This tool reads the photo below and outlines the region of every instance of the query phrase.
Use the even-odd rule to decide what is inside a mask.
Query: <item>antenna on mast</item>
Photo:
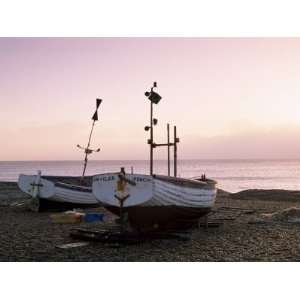
[[[157,125],[159,121],[155,118],[153,118],[153,103],[157,105],[162,98],[159,94],[153,91],[154,88],[157,88],[157,84],[158,83],[154,82],[150,92],[145,92],[145,96],[150,100],[150,126],[148,125],[144,127],[145,131],[149,131],[150,129],[150,138],[147,142],[150,146],[150,175],[153,175],[153,152],[154,148],[163,146],[167,146],[168,154],[168,176],[170,176],[170,147],[173,146],[174,148],[174,177],[177,177],[177,144],[180,140],[177,136],[177,130],[175,125],[174,128],[174,143],[170,142],[170,126],[171,125],[167,124],[167,143],[155,143],[154,141],[153,126]]]
[[[154,133],[153,126],[156,126],[158,122],[159,121],[155,118],[153,118],[153,103],[156,104],[158,104],[162,97],[157,93],[152,90],[155,88],[157,88],[157,82],[154,82],[150,92],[146,91],[145,94],[145,95],[150,101],[150,123],[149,125],[144,127],[145,131],[149,131],[150,129],[150,139],[148,139],[148,143],[150,146],[150,175],[153,175],[153,150],[155,147],[154,140],[154,136],[153,138]]]
[[[89,137],[88,142],[86,147],[83,147],[78,144],[77,147],[83,150],[84,150],[85,155],[84,162],[83,171],[81,179],[81,183],[83,183],[84,178],[87,165],[88,161],[88,155],[92,154],[94,152],[99,152],[100,150],[100,148],[96,149],[91,149],[90,147],[91,139],[94,127],[96,121],[98,121],[98,109],[102,101],[102,99],[96,99],[96,108],[95,112],[92,117],[93,122]]]

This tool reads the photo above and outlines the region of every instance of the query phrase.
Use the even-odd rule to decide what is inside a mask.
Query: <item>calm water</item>
[[[234,192],[242,190],[255,188],[262,189],[269,189],[276,188],[294,190],[300,190],[300,160],[183,160],[178,162],[178,176],[189,178],[205,173],[209,177],[217,180],[219,188],[229,191]],[[20,161],[16,162],[0,162],[0,181],[17,181],[19,173],[30,174],[35,174],[38,169],[42,170],[42,174],[53,175],[63,175],[80,176],[82,169],[82,161],[28,161],[24,162]],[[87,175],[107,172],[112,171],[119,171],[121,166],[125,167],[128,173],[133,166],[135,173],[149,173],[148,161],[90,161],[87,170]],[[156,174],[166,174],[167,170],[167,165],[166,161],[156,161],[154,169]]]

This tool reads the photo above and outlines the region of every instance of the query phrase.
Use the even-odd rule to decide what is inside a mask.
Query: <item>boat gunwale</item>
[[[155,179],[163,181],[179,186],[199,188],[210,189],[214,189],[217,183],[215,180],[207,178],[204,180],[198,180],[194,178],[188,179],[190,178],[174,177],[165,175],[155,174],[151,175],[145,174],[132,173],[128,173],[124,176],[128,175],[139,176],[144,176]],[[109,172],[105,173],[97,174],[93,176],[92,175],[93,181],[94,182],[98,180],[94,177],[103,176],[114,175],[118,175],[121,173],[117,172]]]
[[[201,181],[194,179],[190,179],[178,177],[174,177],[163,175],[153,175],[153,178],[159,180],[167,182],[174,185],[179,186],[195,188],[211,189],[215,189],[215,184],[216,186],[217,182],[211,179],[205,179],[205,181]]]

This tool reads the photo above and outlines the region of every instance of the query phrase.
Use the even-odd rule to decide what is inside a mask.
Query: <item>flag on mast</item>
[[[96,99],[96,108],[98,109],[102,101],[102,99]]]
[[[92,120],[97,121],[98,121],[98,109],[102,101],[102,99],[96,99],[96,110],[92,118]]]
[[[92,120],[97,121],[98,121],[98,115],[97,110],[96,110],[92,118]]]

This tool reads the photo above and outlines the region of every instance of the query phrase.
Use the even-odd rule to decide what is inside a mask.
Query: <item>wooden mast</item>
[[[177,133],[176,126],[174,126],[174,177],[177,177],[177,141],[176,143],[177,135],[176,137]]]
[[[85,149],[85,155],[84,164],[82,176],[82,180],[83,180],[85,173],[88,161],[88,156],[90,153],[89,154],[90,148],[89,150],[91,139],[92,134],[94,127],[95,123],[95,119],[92,124],[91,132],[90,133],[88,143],[86,148]]]
[[[100,148],[96,149],[97,150],[90,149],[90,147],[91,139],[94,127],[96,121],[98,121],[98,109],[102,101],[101,99],[96,99],[96,109],[94,114],[93,115],[92,119],[93,121],[91,129],[89,136],[88,142],[86,147],[81,147],[78,143],[77,147],[84,150],[85,155],[84,162],[83,170],[81,179],[81,183],[83,183],[86,169],[88,161],[88,155],[94,152],[99,152],[100,150]]]
[[[158,104],[161,99],[160,95],[153,91],[153,88],[158,86],[157,85],[155,81],[152,88],[151,87],[151,92],[145,92],[145,96],[150,100],[150,126],[145,126],[145,130],[148,131],[150,130],[150,139],[148,139],[148,143],[150,147],[150,175],[153,175],[153,149],[157,147],[163,146],[167,146],[168,164],[168,175],[169,177],[171,172],[170,167],[170,147],[174,145],[174,177],[177,177],[177,143],[179,142],[179,138],[177,137],[176,126],[174,126],[174,141],[172,144],[170,141],[170,127],[168,123],[167,126],[167,143],[162,143],[158,144],[154,142],[154,140],[153,125],[157,125],[157,119],[153,118],[153,103]]]
[[[157,83],[155,82],[154,82],[150,92],[145,92],[145,96],[150,100],[150,126],[146,126],[145,129],[147,132],[150,128],[150,139],[148,139],[148,143],[150,146],[150,175],[153,175],[153,149],[155,146],[153,140],[154,139],[153,134],[154,136],[153,129],[153,125],[156,125],[157,123],[157,119],[154,119],[153,116],[153,103],[156,104],[158,104],[161,98],[161,96],[152,90],[157,87]]]
[[[170,127],[168,122],[167,127],[167,149],[168,153],[167,151],[168,155],[168,176],[170,176],[170,145],[171,147],[170,142]]]
[[[153,175],[153,103],[154,102],[150,101],[150,175]],[[154,88],[151,88],[151,93],[153,89]]]

